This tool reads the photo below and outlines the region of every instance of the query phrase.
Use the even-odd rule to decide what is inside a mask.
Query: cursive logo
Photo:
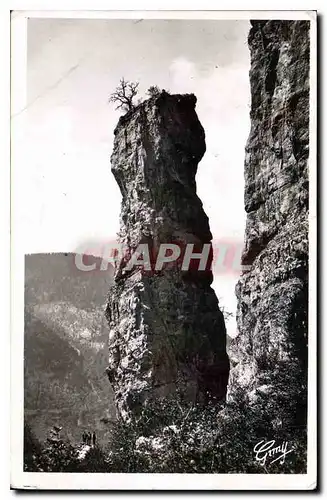
[[[285,459],[286,455],[292,452],[295,449],[293,448],[288,449],[288,443],[287,441],[278,446],[275,446],[275,440],[266,441],[262,440],[255,445],[253,450],[255,454],[255,459],[260,462],[260,464],[264,466],[266,464],[267,458],[274,458],[270,461],[270,465],[271,464],[279,460],[281,465],[285,463]]]

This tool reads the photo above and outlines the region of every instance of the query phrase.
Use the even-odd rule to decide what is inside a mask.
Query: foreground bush
[[[48,439],[42,444],[38,441],[31,430],[29,425],[25,422],[24,429],[24,471],[33,472],[108,472],[108,466],[101,448],[88,448],[87,453],[81,459],[81,449],[80,445],[74,445],[63,439]]]
[[[246,394],[239,388],[231,393],[228,403],[224,404],[209,403],[206,407],[187,403],[180,399],[175,400],[165,399],[149,402],[143,407],[140,415],[129,422],[118,421],[113,427],[111,438],[106,451],[99,448],[91,449],[81,461],[78,457],[78,451],[76,447],[62,441],[41,446],[35,440],[28,428],[25,438],[25,470],[56,472],[134,472],[199,473],[305,473],[306,469],[306,396],[305,383],[297,382],[291,377],[289,367],[280,367],[272,385],[262,385],[252,394]],[[272,458],[265,463],[256,462],[253,447],[262,440],[275,440],[277,445],[288,442],[292,452],[287,455],[285,461],[278,460],[271,464]]]
[[[278,387],[273,396],[263,390],[256,395],[255,403],[251,404],[241,390],[236,391],[226,405],[210,403],[204,408],[198,405],[191,405],[181,401],[159,400],[148,404],[143,410],[139,418],[128,423],[118,422],[113,432],[108,459],[110,470],[114,472],[214,473],[304,473],[306,469],[306,428],[299,416],[299,409],[294,402],[295,398],[288,398],[284,391],[290,391],[289,386],[285,385],[285,378],[282,378],[284,386]],[[254,446],[262,440],[268,441],[275,440],[277,445],[288,442],[288,447],[294,450],[284,459],[271,464],[272,458],[264,464],[255,461]]]

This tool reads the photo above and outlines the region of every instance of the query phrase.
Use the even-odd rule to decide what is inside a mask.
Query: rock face
[[[116,270],[114,286],[111,290],[106,313],[110,328],[108,377],[115,391],[118,413],[127,418],[131,411],[135,414],[147,398],[171,395],[179,391],[189,400],[205,402],[209,395],[221,400],[225,398],[230,364],[226,352],[226,333],[224,321],[215,293],[211,287],[211,234],[207,217],[197,196],[195,178],[198,164],[205,151],[205,134],[195,112],[196,99],[194,95],[170,95],[163,91],[160,95],[147,100],[121,118],[115,130],[114,150],[111,158],[112,170],[122,195],[120,242],[128,249]],[[162,269],[153,269],[162,243],[179,245],[181,255],[178,261],[163,264]],[[183,270],[181,265],[187,243],[194,244],[193,251],[200,253],[206,245],[209,255],[203,271],[198,260],[192,260],[191,265]],[[130,257],[134,255],[140,244],[149,249],[149,263],[129,268]],[[146,259],[146,254],[139,257]]]
[[[308,175],[309,131],[309,21],[253,21],[248,40],[251,53],[250,81],[252,98],[251,111],[251,129],[246,148],[245,167],[245,207],[247,214],[245,241],[242,263],[250,268],[243,273],[237,286],[238,310],[237,315],[239,334],[232,347],[234,361],[231,373],[231,385],[244,388],[250,401],[257,401],[258,394],[275,395],[278,387],[299,405],[305,408],[305,397],[307,362],[308,260]],[[305,418],[298,408],[293,408],[292,418]],[[289,394],[293,389],[297,394]]]

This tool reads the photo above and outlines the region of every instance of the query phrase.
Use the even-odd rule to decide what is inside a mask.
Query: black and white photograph
[[[197,489],[206,490],[315,489],[317,480],[316,297],[316,11],[170,11],[135,11],[12,12],[11,202],[12,362],[12,487],[22,489]]]

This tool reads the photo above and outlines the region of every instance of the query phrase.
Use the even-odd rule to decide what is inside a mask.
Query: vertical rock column
[[[249,268],[242,276],[237,287],[239,336],[232,347],[233,355],[238,363],[231,372],[231,386],[244,388],[251,402],[256,402],[261,394],[268,400],[294,402],[291,419],[304,419],[307,362],[308,258],[308,175],[309,131],[309,21],[253,21],[248,40],[251,53],[250,77],[252,98],[251,111],[251,130],[246,148],[245,167],[245,207],[247,214],[244,250],[242,260]]]
[[[199,270],[199,260],[191,260],[191,266],[183,270],[181,264],[187,243],[194,244],[193,251],[200,253],[205,243],[210,248],[212,238],[207,217],[197,196],[195,178],[198,164],[205,151],[205,134],[195,112],[196,99],[194,95],[170,95],[163,91],[159,96],[149,99],[120,119],[115,131],[114,149],[111,159],[112,171],[122,193],[121,224],[119,241],[128,251],[116,270],[115,283],[110,293],[106,315],[110,326],[108,377],[114,389],[119,414],[126,418],[132,413],[136,414],[146,399],[174,395],[179,390],[188,400],[206,402],[210,396],[220,400],[225,399],[230,364],[226,352],[226,333],[223,315],[219,308],[217,298],[212,288],[211,250],[204,270]],[[154,265],[161,244],[177,244],[181,250],[180,260],[162,265],[163,269],[155,270]],[[151,269],[147,266],[128,267],[129,258],[141,244],[148,245],[151,257]]]

